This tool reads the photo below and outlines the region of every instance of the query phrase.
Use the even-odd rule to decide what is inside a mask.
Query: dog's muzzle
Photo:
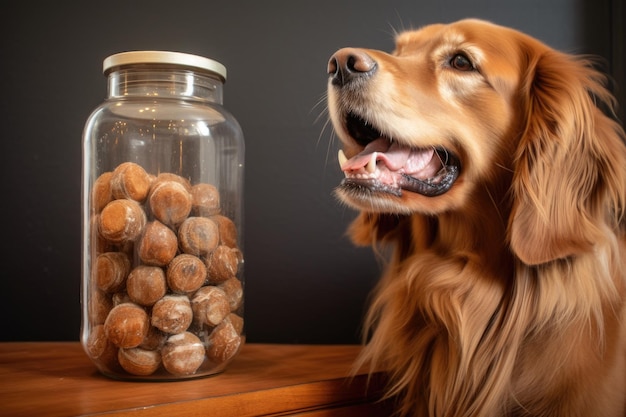
[[[400,196],[403,190],[431,197],[441,195],[450,189],[458,177],[460,170],[460,161],[452,152],[437,146],[426,148],[414,148],[389,139],[370,121],[351,110],[334,121],[343,125],[335,127],[345,131],[355,143],[362,147],[362,151],[348,159],[341,150],[339,154],[339,162],[345,177],[341,184],[340,188],[352,193],[362,191],[367,193],[378,192]],[[348,95],[340,94],[343,101],[360,101],[362,96],[359,92],[366,88],[366,83],[378,70],[378,63],[363,50],[354,48],[345,48],[336,52],[328,61],[328,71],[331,87]],[[338,109],[361,108],[363,103],[343,102]]]

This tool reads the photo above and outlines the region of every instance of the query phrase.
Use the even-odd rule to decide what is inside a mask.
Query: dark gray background
[[[224,64],[228,69],[224,104],[241,123],[246,138],[245,241],[246,269],[246,317],[248,341],[291,343],[358,343],[359,329],[368,292],[379,275],[379,266],[370,249],[354,248],[343,233],[354,212],[337,204],[331,192],[341,177],[336,161],[337,144],[332,138],[325,111],[326,64],[330,55],[341,46],[358,46],[392,50],[394,30],[477,16],[522,30],[566,52],[600,54],[623,88],[618,92],[624,103],[624,8],[621,0],[542,0],[296,1],[292,0],[254,1],[172,1],[82,1],[70,7],[60,2],[18,2],[5,10],[1,27],[0,114],[3,202],[2,286],[0,292],[0,340],[78,340],[80,324],[80,225],[81,137],[85,119],[106,95],[106,81],[101,72],[102,60],[110,54],[128,50],[149,49],[175,50],[207,56]]]

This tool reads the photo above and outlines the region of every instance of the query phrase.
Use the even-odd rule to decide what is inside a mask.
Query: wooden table
[[[311,417],[351,416],[366,417],[387,417],[392,414],[389,403],[379,401],[382,382],[381,375],[376,375],[368,382],[366,374],[349,378],[350,367],[361,347],[353,345],[294,345],[248,344],[225,372],[211,377],[173,382],[130,382],[113,380],[99,374],[84,353],[79,342],[0,342],[0,416],[91,416],[95,415],[140,417],[147,416],[192,416],[229,417],[295,415]]]

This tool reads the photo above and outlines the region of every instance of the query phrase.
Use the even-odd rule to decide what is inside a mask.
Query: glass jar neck
[[[223,82],[216,76],[178,67],[150,66],[131,66],[113,71],[108,75],[108,98],[143,97],[188,99],[206,101],[223,105]]]

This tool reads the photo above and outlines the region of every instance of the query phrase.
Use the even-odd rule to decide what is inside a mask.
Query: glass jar
[[[237,121],[222,105],[226,69],[220,63],[200,56],[168,51],[133,51],[108,56],[103,63],[103,71],[108,80],[108,97],[87,119],[83,135],[82,218],[83,237],[82,256],[82,318],[81,341],[84,349],[101,373],[116,379],[175,380],[206,376],[221,372],[237,354],[245,341],[243,326],[243,202],[244,144],[242,131]]]

